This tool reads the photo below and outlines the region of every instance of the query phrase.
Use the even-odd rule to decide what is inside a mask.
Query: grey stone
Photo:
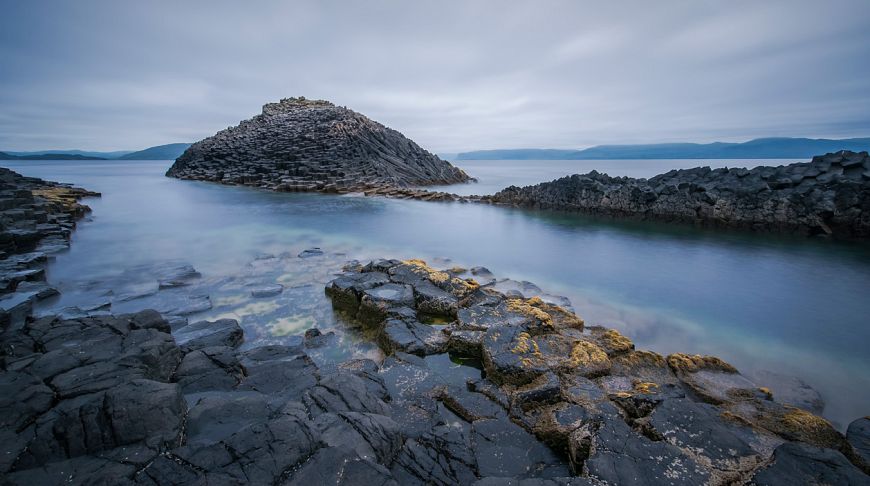
[[[243,332],[237,321],[233,319],[221,319],[216,321],[201,321],[189,324],[175,331],[174,336],[177,343],[188,349],[197,349],[216,346],[222,346],[237,347],[243,340]]]
[[[780,446],[775,450],[772,464],[759,470],[751,480],[751,484],[761,486],[789,486],[797,484],[864,485],[870,485],[870,477],[863,473],[846,459],[841,453],[836,451],[794,442],[789,442]]]

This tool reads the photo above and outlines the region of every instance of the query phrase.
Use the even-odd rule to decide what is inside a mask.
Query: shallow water
[[[208,294],[211,309],[191,314],[189,318],[237,317],[242,321],[249,344],[289,340],[313,325],[326,331],[347,325],[335,317],[322,293],[323,285],[346,258],[417,257],[453,265],[484,265],[499,276],[532,281],[547,291],[569,297],[578,313],[589,323],[618,328],[640,347],[666,353],[678,351],[718,355],[744,370],[763,369],[799,376],[821,392],[828,403],[825,415],[841,426],[870,412],[870,247],[865,245],[698,230],[676,226],[605,222],[573,215],[528,211],[464,203],[440,203],[312,194],[284,194],[165,178],[168,161],[41,161],[5,162],[6,166],[27,175],[75,184],[104,193],[102,198],[85,201],[94,211],[74,234],[72,247],[49,266],[49,278],[64,294],[42,311],[111,300],[113,313],[151,306],[197,305],[196,299]],[[461,163],[480,183],[451,187],[452,192],[487,193],[511,184],[528,184],[594,168],[611,174],[647,177],[671,168],[710,165],[707,161],[470,161]],[[155,284],[142,275],[169,260],[188,262],[204,275],[193,285],[121,302],[117,293]],[[359,332],[333,335],[340,345],[320,347],[320,361],[340,358],[343,353],[374,355],[378,352]],[[286,289],[278,298],[251,299],[251,285],[280,282]],[[319,245],[328,255],[307,259],[295,258],[300,250]],[[744,166],[752,161],[714,161],[717,165]]]

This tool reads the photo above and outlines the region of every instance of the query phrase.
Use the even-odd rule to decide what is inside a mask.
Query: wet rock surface
[[[348,328],[384,351],[379,359],[324,359],[341,335],[313,328],[275,344],[262,344],[234,319],[215,319],[173,323],[154,311],[72,318],[32,317],[3,331],[0,382],[1,474],[6,484],[70,483],[75,484],[518,484],[525,485],[807,483],[818,479],[859,485],[867,479],[860,460],[867,428],[859,420],[846,438],[818,416],[778,402],[726,362],[710,357],[677,354],[668,356],[637,350],[628,338],[611,329],[587,325],[570,310],[565,299],[550,295],[530,283],[501,280],[480,269],[437,270],[420,260],[379,260],[364,264],[352,262],[325,284],[326,294]],[[203,278],[175,263],[151,274],[155,287],[161,275],[185,275],[189,284],[157,292],[195,291]],[[273,267],[283,260],[270,254],[251,263]],[[237,290],[259,304],[264,300],[250,296],[251,286],[239,281]],[[293,252],[285,261],[318,263]],[[486,277],[482,286],[473,275]]]
[[[471,179],[461,170],[425,150],[398,132],[373,121],[358,113],[322,100],[309,100],[302,97],[286,99],[265,105],[261,114],[194,144],[179,157],[166,174],[172,177],[255,186],[278,191],[335,192],[342,193],[466,182]]]
[[[736,228],[860,239],[870,238],[870,157],[867,152],[842,151],[814,157],[811,162],[774,167],[762,166],[751,169],[737,168],[712,169],[705,167],[672,171],[647,179],[613,177],[593,171],[587,174],[570,176],[553,181],[521,188],[513,186],[482,199],[489,202],[535,208],[575,211],[592,215],[697,224],[703,226]]]
[[[78,202],[84,197],[99,197],[98,193],[36,178],[25,177],[5,168],[0,168],[0,327],[4,327],[13,322],[19,322],[29,313],[34,303],[56,296],[58,291],[46,283],[45,265],[51,255],[68,248],[70,236],[78,220],[91,210]]]
[[[850,442],[827,421],[788,402],[820,407],[803,382],[796,393],[784,384],[777,388],[788,391],[784,404],[776,400],[761,378],[748,379],[731,365],[715,357],[680,354],[665,356],[635,349],[630,340],[614,330],[584,324],[557,296],[541,297],[542,291],[531,283],[501,282],[486,271],[474,270],[487,279],[482,286],[464,269],[439,271],[418,260],[380,260],[365,264],[352,264],[325,288],[335,307],[372,336],[390,336],[394,330],[430,326],[428,334],[403,332],[404,340],[381,338],[377,341],[389,355],[379,371],[395,405],[413,411],[413,426],[405,412],[394,418],[407,433],[405,447],[392,471],[399,483],[421,481],[420,471],[431,471],[436,484],[468,483],[473,474],[483,484],[674,484],[808,483],[823,477],[862,482],[867,479],[860,456],[862,424],[854,425],[856,439]],[[437,374],[431,364],[445,352],[453,361],[479,362],[480,375],[460,381]],[[812,450],[819,467],[794,467],[794,448]],[[455,426],[453,439],[433,435],[440,422],[432,411]],[[373,313],[367,296],[385,294],[391,295]],[[452,452],[451,443],[465,444],[468,455]]]

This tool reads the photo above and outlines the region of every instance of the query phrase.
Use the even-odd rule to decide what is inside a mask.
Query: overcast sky
[[[476,149],[532,147],[573,148],[605,143],[741,140],[765,136],[870,137],[870,0],[686,1],[322,1],[84,1],[0,0],[0,150],[75,148],[94,150],[135,149],[166,143],[198,140],[259,112],[263,103],[294,95],[325,99],[347,106],[406,134],[428,149],[442,153]]]

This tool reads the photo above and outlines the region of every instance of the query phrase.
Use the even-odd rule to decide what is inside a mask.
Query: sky
[[[597,144],[626,143],[740,141],[773,135],[837,138],[870,136],[870,0],[818,0],[454,1],[190,1],[0,0],[0,150],[82,149],[89,150],[132,150],[165,143],[196,141],[260,112],[262,104],[291,96],[324,99],[349,107],[401,132],[433,152],[444,153],[497,148],[581,148]]]

